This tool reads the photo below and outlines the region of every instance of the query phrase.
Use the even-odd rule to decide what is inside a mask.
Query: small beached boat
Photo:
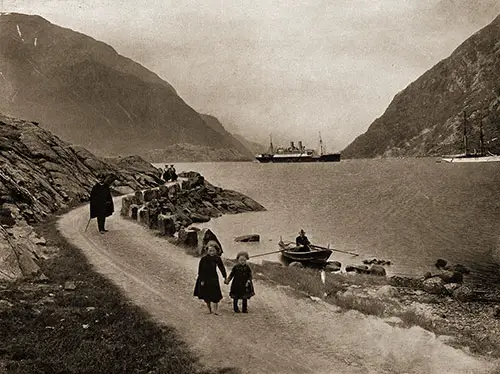
[[[301,251],[299,247],[294,243],[290,242],[285,243],[280,240],[279,245],[282,251],[281,253],[284,261],[288,263],[295,262],[299,262],[305,264],[317,265],[321,265],[326,264],[328,259],[333,251],[312,245],[309,246],[311,250],[309,251]]]

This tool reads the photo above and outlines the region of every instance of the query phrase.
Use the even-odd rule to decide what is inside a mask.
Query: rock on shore
[[[39,238],[30,225],[41,221],[51,213],[75,203],[87,201],[92,187],[96,183],[98,173],[113,173],[116,177],[114,193],[125,192],[156,185],[161,182],[158,178],[158,171],[154,167],[137,157],[109,160],[100,159],[84,148],[68,144],[49,132],[41,128],[35,123],[7,117],[0,114],[0,279],[12,280],[25,276],[40,275],[37,262],[49,256],[55,249],[46,247],[43,238]]]
[[[180,179],[175,183],[171,183],[154,188],[136,192],[133,196],[128,196],[123,198],[121,214],[135,220],[151,229],[159,230],[160,234],[166,236],[171,236],[194,223],[206,222],[213,218],[219,217],[223,214],[233,214],[256,211],[265,211],[264,207],[249,197],[235,191],[227,190],[214,186],[205,180],[203,176],[196,172],[179,173]]]

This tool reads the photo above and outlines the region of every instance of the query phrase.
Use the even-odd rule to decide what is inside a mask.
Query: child
[[[248,252],[239,252],[236,258],[238,262],[232,269],[228,278],[226,279],[225,284],[229,284],[232,280],[230,291],[230,297],[233,298],[233,309],[235,313],[239,313],[240,311],[238,307],[238,300],[242,299],[242,313],[248,313],[248,307],[247,300],[255,295],[252,280],[252,270],[246,262],[249,258]]]
[[[227,274],[221,258],[217,254],[216,246],[210,245],[207,249],[207,254],[200,259],[197,279],[194,291],[194,296],[204,300],[211,315],[213,306],[213,314],[218,315],[218,302],[222,299],[222,294],[216,269],[218,267],[225,280],[227,278]]]

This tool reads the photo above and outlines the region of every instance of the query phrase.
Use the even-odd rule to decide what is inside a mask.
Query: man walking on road
[[[105,230],[105,221],[107,217],[113,214],[114,210],[114,206],[110,189],[110,184],[114,181],[114,176],[111,175],[107,176],[104,174],[98,174],[98,181],[92,189],[90,196],[90,218],[97,218],[99,232],[103,234],[109,230]]]

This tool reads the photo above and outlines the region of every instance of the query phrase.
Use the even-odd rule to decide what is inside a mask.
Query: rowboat
[[[280,241],[279,244],[283,260],[288,263],[295,262],[306,264],[317,265],[325,265],[332,252],[332,250],[313,245],[309,245],[310,251],[303,251],[300,246],[296,246],[296,244],[291,242],[287,242],[287,243]]]

